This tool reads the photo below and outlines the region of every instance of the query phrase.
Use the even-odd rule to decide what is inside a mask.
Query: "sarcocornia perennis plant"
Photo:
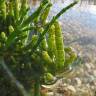
[[[63,39],[61,28],[59,24],[58,19],[61,15],[76,4],[77,4],[77,1],[75,1],[66,7],[61,10],[57,15],[53,17],[51,21],[46,21],[52,5],[50,1],[51,0],[42,0],[39,7],[30,16],[29,14],[30,10],[31,10],[28,4],[27,0],[0,0],[0,71],[5,72],[6,72],[7,77],[9,77],[7,81],[10,82],[8,81],[12,82],[9,84],[14,84],[19,91],[22,96],[41,96],[41,92],[40,92],[42,83],[43,84],[51,84],[51,81],[53,81],[53,77],[60,72],[64,72],[64,68],[65,69],[76,59],[76,55],[72,50],[71,48],[65,48],[64,44]],[[3,82],[6,78],[6,76],[2,76],[2,81],[0,78],[0,82]],[[68,58],[66,54],[70,55],[68,56]]]

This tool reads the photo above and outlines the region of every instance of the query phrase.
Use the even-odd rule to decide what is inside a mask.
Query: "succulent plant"
[[[61,10],[57,15],[53,17],[51,21],[47,22],[46,22],[50,9],[52,5],[50,1],[51,0],[42,0],[39,7],[30,15],[29,16],[30,9],[28,5],[27,0],[1,0],[0,3],[0,66],[3,68],[10,79],[16,86],[24,96],[29,96],[33,95],[27,92],[22,84],[23,84],[28,81],[34,81],[34,96],[40,96],[40,88],[41,84],[46,84],[46,83],[44,78],[46,73],[47,74],[47,78],[51,78],[52,76],[56,76],[56,74],[62,71],[63,72],[65,67],[68,67],[76,58],[75,53],[70,48],[64,49],[64,44],[61,29],[57,19],[65,12],[76,4],[77,4],[77,1],[75,1],[66,7]],[[65,54],[67,53],[72,57],[70,58],[66,58]],[[32,83],[28,84],[31,85]],[[51,81],[51,80],[52,79],[48,80]]]

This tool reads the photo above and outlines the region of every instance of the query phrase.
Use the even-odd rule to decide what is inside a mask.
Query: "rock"
[[[65,96],[70,96],[71,92],[70,94],[70,90],[67,89],[67,87],[63,88],[58,87],[57,89],[57,93],[61,94]]]
[[[91,64],[90,63],[86,63],[85,65],[86,69],[91,70]]]
[[[96,70],[95,71],[94,69],[93,74],[96,78]]]
[[[79,88],[76,96],[93,96],[91,90],[89,88],[82,86],[82,88]]]
[[[59,94],[61,94],[65,96],[74,96],[76,94],[76,90],[74,86],[70,85],[66,85],[68,86],[58,87],[56,92]],[[56,94],[55,96],[57,96]]]
[[[76,93],[76,88],[75,90],[74,86],[71,86],[71,85],[67,87],[69,91],[70,90],[72,93]]]
[[[73,82],[73,85],[77,86],[81,86],[82,82],[80,79],[81,78],[76,77],[75,79],[74,77],[72,84]]]
[[[69,84],[73,83],[72,82],[71,79],[68,79],[67,82]]]
[[[54,96],[54,93],[53,92],[49,92],[48,94],[47,92],[47,96]]]

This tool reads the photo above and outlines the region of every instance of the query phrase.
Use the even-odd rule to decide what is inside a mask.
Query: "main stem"
[[[34,90],[34,96],[41,96],[40,89],[41,85],[40,87],[40,80],[39,79],[35,79]]]

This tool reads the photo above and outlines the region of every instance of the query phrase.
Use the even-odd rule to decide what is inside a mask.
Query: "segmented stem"
[[[73,48],[69,47],[65,47],[64,49],[66,53],[65,58],[65,66],[64,64],[65,68],[67,67],[74,62],[77,57],[77,55],[75,51],[74,52]]]
[[[20,11],[19,6],[20,1],[19,0],[15,0],[14,3],[14,15],[16,20],[19,20],[19,9]]]
[[[54,58],[54,57],[56,54],[56,50],[55,37],[55,27],[56,26],[52,25],[48,32],[48,49],[49,55],[50,55],[53,60]]]
[[[56,21],[54,24],[55,28],[55,33],[56,47],[56,52],[57,50],[56,55],[56,59],[57,69],[60,69],[64,67],[65,57],[64,45],[62,33],[61,28],[59,24],[60,23]]]
[[[39,8],[30,16],[23,22],[22,27],[23,27],[33,22],[41,13],[44,8],[45,8],[46,4],[48,4],[48,0],[43,0],[41,3]]]
[[[46,23],[47,18],[51,7],[52,5],[50,2],[48,6],[46,6],[46,7],[41,15],[41,18],[40,18],[42,25],[45,25]]]
[[[3,18],[6,19],[6,1],[5,0],[1,0],[0,5],[0,10]]]

